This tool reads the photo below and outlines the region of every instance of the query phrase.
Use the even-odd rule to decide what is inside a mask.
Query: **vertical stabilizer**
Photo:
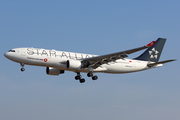
[[[155,62],[158,62],[159,59],[163,49],[164,45],[166,41],[166,39],[164,38],[158,38],[154,44],[154,45],[149,48],[142,54],[138,57],[134,59],[140,60],[149,61]]]

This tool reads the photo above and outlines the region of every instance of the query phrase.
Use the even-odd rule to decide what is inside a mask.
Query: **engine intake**
[[[46,73],[49,75],[57,75],[62,74],[66,71],[58,69],[51,67],[47,67],[46,69]]]

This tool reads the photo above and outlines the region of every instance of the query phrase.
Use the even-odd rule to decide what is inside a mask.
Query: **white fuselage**
[[[19,63],[23,63],[29,65],[42,66],[47,67],[51,67],[56,68],[62,70],[72,71],[77,72],[84,72],[88,73],[90,69],[86,68],[72,69],[67,68],[66,63],[67,60],[79,60],[79,61],[84,59],[97,56],[97,55],[84,54],[78,53],[68,52],[52,50],[43,49],[31,48],[17,48],[12,50],[16,51],[14,52],[8,52],[4,54],[7,58],[11,60]],[[93,69],[93,72],[97,72],[112,73],[116,74],[123,73],[127,73],[145,70],[150,68],[148,67],[147,66],[148,62],[146,61],[137,60],[131,59],[120,59],[115,61],[104,64],[95,69]],[[162,66],[162,64],[160,65],[155,66],[152,68]]]

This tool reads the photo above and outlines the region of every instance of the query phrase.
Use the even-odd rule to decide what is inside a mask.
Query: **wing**
[[[115,61],[118,59],[123,59],[129,56],[126,54],[131,54],[147,48],[152,46],[155,42],[156,41],[152,41],[152,42],[148,44],[145,46],[133,49],[120,52],[109,54],[100,56],[94,57],[83,59],[82,63],[84,63],[85,67],[91,67],[95,69],[96,68],[103,64],[106,64],[110,62]]]

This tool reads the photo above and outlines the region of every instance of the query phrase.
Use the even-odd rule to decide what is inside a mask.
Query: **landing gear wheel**
[[[97,80],[98,79],[98,75],[97,77],[96,75],[92,77],[93,80]]]
[[[25,68],[21,68],[22,73],[24,70],[25,72]]]
[[[92,77],[93,76],[93,72],[92,74],[91,72],[87,74],[88,77]]]
[[[77,76],[75,76],[76,81],[77,80],[80,80],[81,78],[80,72],[77,72]]]
[[[76,81],[77,80],[80,80],[81,77],[79,76],[75,76]]]
[[[80,79],[79,81],[80,83],[84,83],[85,81],[85,79]]]

